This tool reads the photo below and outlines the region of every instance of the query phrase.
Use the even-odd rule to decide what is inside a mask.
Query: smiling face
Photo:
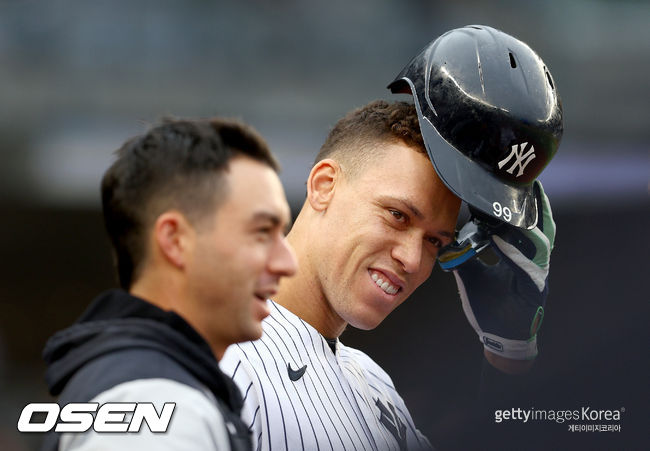
[[[275,294],[281,277],[293,275],[296,270],[296,258],[284,235],[290,218],[290,212],[281,183],[276,173],[268,166],[246,157],[237,157],[230,162],[225,181],[228,187],[225,199],[217,208],[213,216],[197,226],[191,259],[187,266],[188,281],[192,297],[199,304],[195,320],[201,323],[200,330],[211,337],[211,342],[227,344],[249,340],[258,339],[262,333],[261,322],[269,313],[265,300]]]
[[[373,329],[430,276],[439,248],[451,242],[461,202],[439,179],[427,156],[402,143],[394,142],[377,145],[372,160],[364,164],[363,170],[349,177],[339,176],[336,180],[332,196],[320,219],[320,244],[316,246],[315,258],[313,263],[322,293],[332,312],[345,322],[361,329]]]

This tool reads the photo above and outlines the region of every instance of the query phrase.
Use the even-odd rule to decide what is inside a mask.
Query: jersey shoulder
[[[262,368],[264,359],[268,361],[269,355],[269,343],[270,339],[265,332],[259,340],[236,343],[229,346],[223,356],[219,361],[219,367],[225,375],[236,381],[236,377],[244,367],[255,368]]]
[[[258,340],[237,343],[229,346],[218,364],[224,373],[234,379],[242,366],[247,366],[262,372],[269,362],[275,362],[284,366],[290,362],[294,362],[308,347],[314,347],[314,342],[320,340],[320,336],[316,337],[317,332],[313,331],[297,316],[269,299],[271,314],[262,321],[263,334]]]
[[[153,403],[157,412],[161,412],[164,404],[172,403],[174,407],[166,434],[154,434],[144,425],[138,433],[121,434],[100,434],[91,429],[84,433],[61,433],[58,450],[77,451],[96,449],[134,449],[138,447],[145,449],[176,449],[189,446],[194,449],[230,449],[230,443],[224,418],[217,406],[216,400],[207,389],[202,391],[179,382],[161,378],[159,379],[143,379],[124,382],[99,394],[90,401],[101,405],[108,402],[129,403],[135,401]]]
[[[394,390],[394,384],[391,378],[385,370],[369,356],[364,352],[355,348],[349,347],[339,341],[338,350],[340,356],[340,360],[348,366],[352,363],[366,374],[367,379],[380,381],[383,385],[388,386]]]

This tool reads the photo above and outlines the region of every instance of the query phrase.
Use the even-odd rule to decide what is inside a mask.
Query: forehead
[[[453,215],[455,208],[459,207],[460,201],[444,184],[437,175],[427,155],[403,143],[386,143],[378,146],[371,158],[357,176],[351,179],[350,188],[358,195],[368,199],[384,200],[397,199],[402,200],[415,207],[425,216],[437,215],[442,208]]]
[[[422,192],[428,188],[441,183],[427,155],[403,143],[384,143],[373,146],[370,157],[366,161],[358,176],[365,184],[373,183],[378,191],[386,189],[397,190],[405,194],[410,193],[421,198]]]

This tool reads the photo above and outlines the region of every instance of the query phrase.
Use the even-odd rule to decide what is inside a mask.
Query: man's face
[[[338,181],[330,204],[325,213],[325,228],[321,235],[325,241],[321,245],[322,263],[317,269],[322,289],[333,310],[346,322],[360,329],[373,329],[430,276],[439,248],[451,242],[460,206],[460,199],[450,192],[437,176],[427,156],[401,143],[386,143],[379,148],[375,160],[368,163],[357,174]]]
[[[193,297],[198,300],[200,311],[203,315],[212,336],[224,344],[257,339],[262,335],[261,321],[270,313],[265,300],[274,295],[281,277],[293,275],[296,270],[296,258],[285,237],[286,228],[290,219],[290,212],[281,183],[276,173],[268,166],[246,157],[237,157],[231,161],[225,179],[227,187],[225,197],[211,218],[199,223],[196,228],[196,239],[191,262],[188,266],[188,279]]]

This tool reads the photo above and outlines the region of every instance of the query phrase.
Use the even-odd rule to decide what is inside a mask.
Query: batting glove
[[[540,213],[537,226],[531,230],[524,230],[506,225],[493,229],[494,234],[487,234],[485,243],[490,245],[499,258],[497,264],[489,265],[477,258],[465,260],[455,252],[454,259],[460,265],[454,267],[447,262],[447,269],[453,269],[466,317],[477,333],[486,350],[503,357],[519,360],[530,360],[537,356],[537,332],[542,323],[548,290],[548,279],[550,255],[553,248],[556,230],[549,202],[540,182],[535,181]],[[460,230],[459,237],[476,234],[477,224],[471,221]],[[468,250],[478,248],[469,245]]]

